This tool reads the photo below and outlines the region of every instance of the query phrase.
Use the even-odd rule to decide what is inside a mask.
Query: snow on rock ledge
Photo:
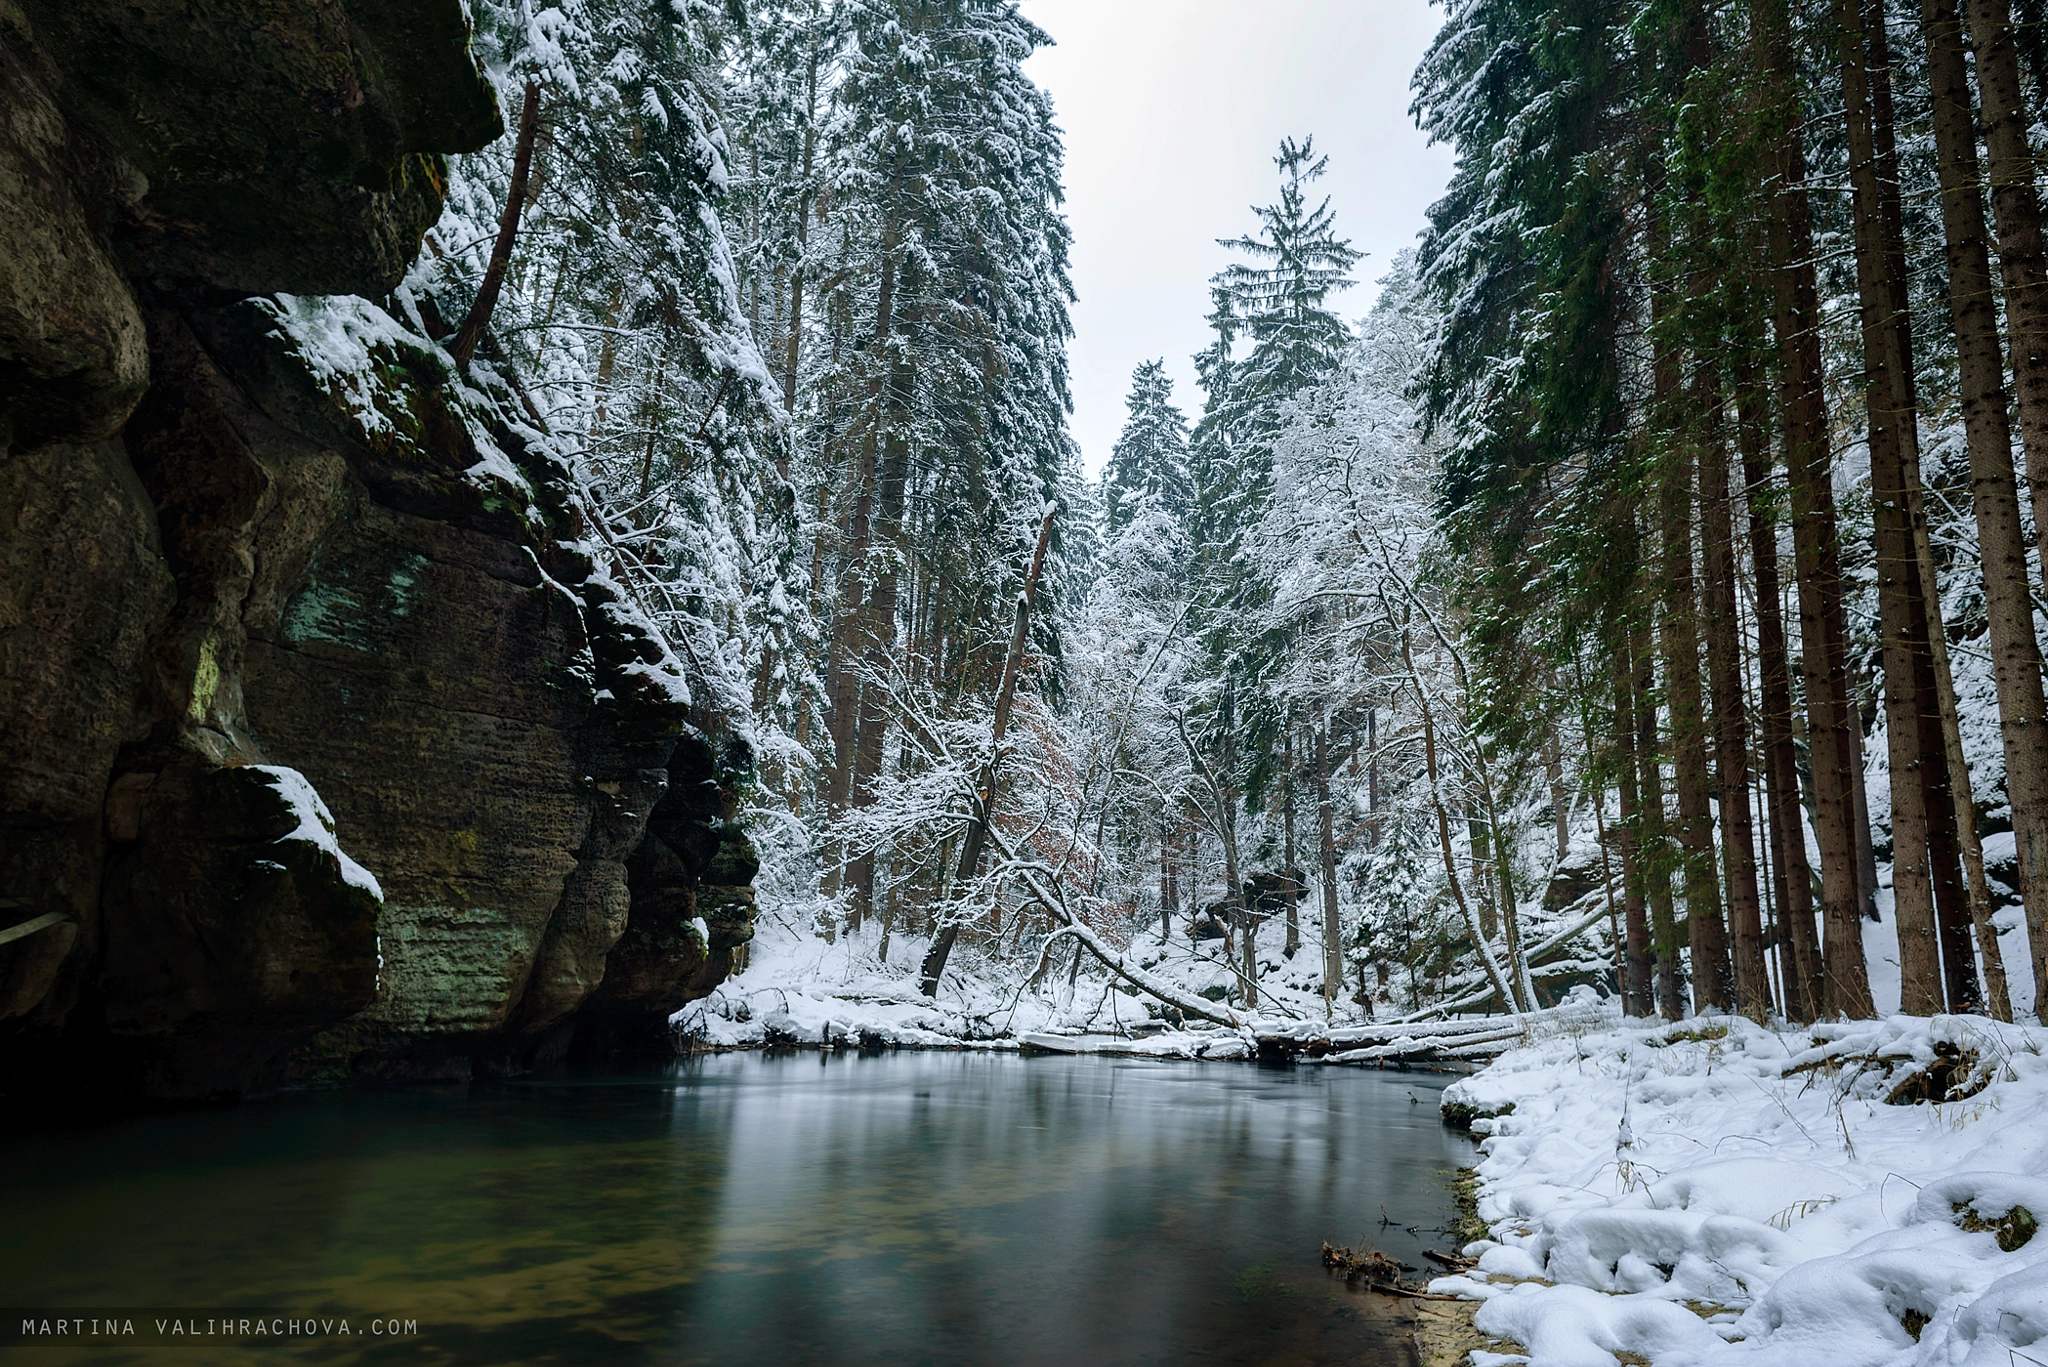
[[[250,772],[266,776],[271,787],[290,809],[298,823],[294,830],[281,837],[280,841],[303,841],[332,856],[345,883],[367,892],[382,903],[383,891],[374,875],[347,855],[338,844],[333,816],[311,783],[297,770],[279,766],[245,765]]]
[[[1516,1050],[1444,1092],[1445,1108],[1476,1117],[1481,1146],[1479,1213],[1493,1237],[1468,1247],[1479,1269],[1432,1283],[1434,1289],[1482,1299],[1478,1329],[1523,1344],[1536,1367],[1742,1363],[1860,1367],[2003,1367],[2048,1355],[2031,1346],[2048,1338],[2048,1239],[2035,1239],[2036,1215],[2048,1217],[2048,1031],[1946,1015],[1773,1030],[1722,1017],[1560,1035]]]

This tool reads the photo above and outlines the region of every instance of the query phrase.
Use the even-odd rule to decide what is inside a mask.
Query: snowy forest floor
[[[1092,958],[1074,966],[1071,947],[1058,954],[1035,984],[1031,957],[995,958],[963,940],[954,953],[936,998],[919,992],[918,973],[929,942],[923,937],[893,937],[884,956],[879,928],[872,923],[828,940],[816,930],[815,909],[786,901],[759,919],[746,970],[676,1016],[675,1026],[699,1047],[740,1048],[764,1045],[1018,1048],[1031,1034],[1128,1036],[1130,1051],[1185,1058],[1243,1058],[1252,1051],[1243,1037],[1203,1021],[1169,1025],[1154,1002],[1127,985],[1107,980]],[[1321,948],[1308,928],[1293,956],[1284,953],[1284,928],[1269,926],[1259,942],[1259,1017],[1277,1027],[1324,1021]],[[1134,939],[1129,949],[1142,966],[1194,996],[1234,986],[1237,970],[1224,960],[1219,942],[1190,943],[1183,935],[1164,940],[1155,926]],[[1365,1020],[1356,1004],[1341,1000],[1331,1025]]]
[[[1478,1269],[1432,1282],[1432,1289],[1482,1299],[1477,1329],[1524,1346],[1522,1354],[1473,1356],[1479,1367],[1526,1361],[1541,1367],[1744,1363],[1839,1367],[2013,1367],[2048,1362],[2048,1239],[2036,1239],[2036,1212],[2048,1216],[2048,1030],[1945,1015],[1772,1029],[1728,1017],[1562,1031],[1515,1050],[1445,1092],[1446,1108],[1463,1108],[1481,1142],[1479,1214],[1492,1236],[1467,1248]]]

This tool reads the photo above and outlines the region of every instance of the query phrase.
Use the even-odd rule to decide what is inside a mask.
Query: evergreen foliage
[[[1147,501],[1176,519],[1185,520],[1193,511],[1193,487],[1187,465],[1187,424],[1181,412],[1172,402],[1172,379],[1165,374],[1163,360],[1144,362],[1133,371],[1126,423],[1110,455],[1103,479],[1104,525],[1112,536],[1128,525]]]
[[[1888,865],[1907,1009],[2002,1010],[2001,925],[2024,918],[2038,978],[2048,978],[2048,727],[2042,726],[2039,509],[2015,472],[2048,460],[2048,306],[2027,130],[2040,120],[2040,37],[1992,0],[1691,3],[1675,0],[1453,0],[1413,83],[1417,124],[1457,156],[1452,182],[1355,327],[1335,310],[1359,260],[1316,187],[1328,164],[1309,137],[1278,147],[1278,191],[1209,282],[1213,341],[1194,359],[1204,402],[1191,431],[1159,358],[1133,370],[1125,428],[1091,483],[1066,432],[1070,302],[1060,128],[1024,64],[1049,39],[1008,0],[570,0],[549,8],[479,0],[479,42],[511,108],[533,88],[541,125],[503,293],[472,363],[521,388],[537,435],[574,456],[606,567],[693,668],[693,689],[751,736],[777,851],[770,882],[821,933],[960,943],[973,968],[1158,933],[1240,1010],[1278,989],[1337,1012],[1358,993],[1412,1009],[1529,1008],[1591,981],[1640,1012],[1867,1013],[1875,1008],[1862,931]],[[512,180],[511,139],[454,167],[450,213],[394,303],[437,337],[474,305]],[[1049,504],[1052,550],[1034,581],[1033,552]]]

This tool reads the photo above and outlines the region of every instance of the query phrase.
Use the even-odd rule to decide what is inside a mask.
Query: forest
[[[1414,249],[1383,265],[1363,318],[1342,312],[1361,263],[1317,186],[1327,160],[1307,131],[1276,149],[1273,188],[1214,279],[1200,394],[1178,396],[1157,360],[1132,372],[1125,430],[1095,479],[1067,434],[1068,245],[1056,111],[1022,66],[1047,35],[999,0],[715,5],[583,0],[550,9],[479,6],[479,46],[521,100],[515,136],[456,162],[445,216],[401,292],[461,325],[453,347],[519,379],[527,413],[573,456],[619,579],[753,746],[748,819],[764,852],[764,936],[832,946],[922,987],[1082,972],[1184,1013],[1318,1015],[1538,1009],[1587,984],[1639,1016],[1715,1010],[1788,1019],[2031,1010],[2048,938],[2048,734],[2040,646],[2048,456],[2048,278],[2034,159],[2048,60],[2041,22],[2001,1],[1453,3],[1413,82],[1413,117],[1457,164]]]
[[[39,1237],[0,1251],[24,1310],[14,1343],[134,1305],[217,1307],[226,1361],[384,1354],[306,1327],[274,1346],[280,1305],[434,1339],[448,1360],[1166,1361],[2009,1367],[2048,1350],[2048,9],[2043,0],[1440,0],[1369,8],[1161,5],[1130,87],[1269,127],[1274,82],[1305,84],[1313,21],[1389,50],[1432,33],[1396,101],[1449,169],[1400,248],[1369,257],[1355,128],[1258,133],[1261,188],[1216,222],[1183,211],[1111,225],[1156,256],[1172,234],[1215,267],[1188,272],[1185,344],[1098,365],[1077,235],[1101,122],[1064,129],[1044,56],[1070,24],[1041,0],[332,0],[0,2],[0,1148]],[[1249,71],[1244,24],[1294,34],[1282,71]],[[1246,69],[1243,89],[1197,73],[1195,35]],[[1124,393],[1120,431],[1090,449],[1097,388]]]
[[[1281,143],[1273,194],[1215,279],[1200,395],[1177,399],[1157,362],[1133,372],[1125,431],[1094,481],[1065,433],[1067,282],[1056,113],[1019,67],[1044,36],[1004,4],[766,6],[643,26],[631,5],[484,15],[501,64],[530,74],[517,145],[463,159],[420,284],[502,274],[492,331],[552,430],[571,430],[624,578],[754,737],[769,894],[804,937],[858,937],[881,962],[915,957],[927,995],[949,967],[1042,972],[1066,938],[1102,972],[1142,935],[1245,1009],[1278,977],[1299,1010],[1533,1008],[1585,983],[1673,1020],[1701,1007],[1810,1020],[1891,1008],[2014,1013],[2048,952],[2048,722],[2042,703],[2040,536],[2048,410],[2048,293],[2032,147],[2048,54],[2039,25],[1999,4],[1471,4],[1455,4],[1415,78],[1415,118],[1458,157],[1455,179],[1361,321],[1340,314],[1360,261],[1320,194],[1314,137]]]
[[[507,139],[454,163],[446,212],[398,294],[470,364],[510,376],[529,419],[572,459],[617,579],[753,749],[748,821],[764,853],[764,922],[919,982],[1046,980],[1054,961],[1187,1012],[1531,1010],[1584,985],[1667,1020],[1707,1008],[1805,1021],[1886,1011],[2026,1012],[2048,943],[2048,747],[2040,643],[2048,452],[2048,289],[2034,157],[2048,61],[2040,20],[1997,0],[1835,4],[1456,1],[1413,80],[1413,118],[1456,153],[1456,174],[1412,250],[1384,264],[1363,318],[1342,314],[1361,262],[1316,186],[1326,161],[1308,131],[1277,148],[1273,191],[1214,280],[1198,396],[1176,396],[1159,362],[1136,367],[1122,437],[1094,479],[1067,433],[1069,304],[1059,122],[1023,63],[1048,37],[1000,0],[727,5],[581,0],[555,8],[479,5],[477,46],[520,104]]]

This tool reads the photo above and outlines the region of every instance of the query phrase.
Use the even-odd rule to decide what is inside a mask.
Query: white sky
[[[1056,40],[1031,58],[1027,70],[1053,97],[1066,148],[1067,210],[1074,234],[1073,432],[1090,475],[1098,474],[1121,428],[1130,373],[1142,361],[1163,356],[1175,381],[1175,400],[1193,421],[1201,398],[1190,356],[1207,344],[1208,280],[1231,256],[1214,239],[1243,235],[1256,226],[1249,206],[1277,198],[1277,172],[1271,160],[1282,136],[1312,135],[1331,163],[1320,185],[1330,195],[1338,229],[1368,255],[1355,272],[1361,284],[1337,300],[1347,317],[1367,312],[1391,255],[1413,242],[1452,171],[1448,148],[1427,146],[1408,115],[1410,75],[1441,20],[1426,0],[1021,0],[1023,12]]]

